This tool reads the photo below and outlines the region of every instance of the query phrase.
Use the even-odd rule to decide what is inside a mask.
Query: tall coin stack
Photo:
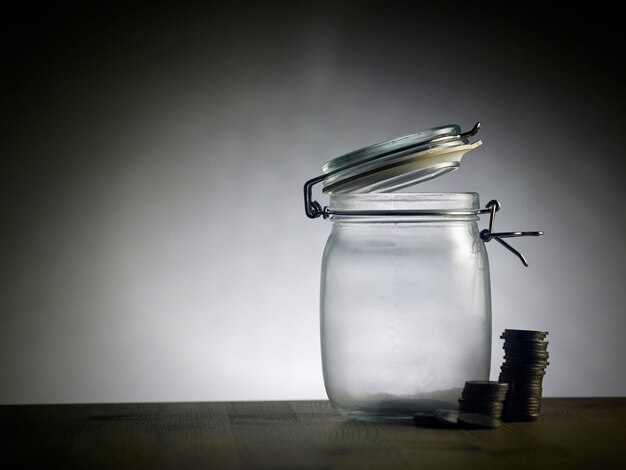
[[[542,388],[542,382],[548,362],[549,355],[547,349],[548,343],[545,339],[549,332],[506,329],[500,337],[504,342],[505,360],[501,367],[499,382],[509,384],[508,394],[504,404],[502,419],[507,422],[534,421],[540,419]]]

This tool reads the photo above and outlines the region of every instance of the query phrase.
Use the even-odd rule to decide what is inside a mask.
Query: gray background
[[[625,301],[623,90],[617,15],[599,4],[585,12],[563,11],[554,16],[522,8],[505,12],[475,4],[333,3],[308,3],[221,6],[156,6],[132,2],[123,7],[29,6],[7,11],[2,19],[3,51],[0,191],[0,403],[285,399],[324,398],[318,335],[319,263],[330,223],[304,217],[301,184],[319,173],[324,161],[356,148],[437,125],[456,123],[468,128],[481,119],[483,146],[465,157],[460,171],[422,185],[425,191],[478,191],[484,203],[496,197],[503,203],[498,229],[544,229],[546,237],[513,241],[531,263],[527,269],[500,246],[490,243],[494,323],[493,378],[501,361],[499,332],[505,328],[549,329],[551,361],[544,384],[544,396],[626,395]]]

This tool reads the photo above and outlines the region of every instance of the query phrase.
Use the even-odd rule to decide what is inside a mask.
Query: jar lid
[[[388,192],[425,181],[453,171],[459,167],[462,156],[468,151],[480,145],[481,141],[469,144],[469,138],[478,132],[481,123],[477,123],[471,131],[462,133],[459,125],[449,125],[436,127],[423,131],[372,145],[349,153],[329,161],[323,165],[324,176],[323,183],[323,192],[340,193]]]
[[[402,195],[363,195],[363,193],[386,193],[442,175],[458,168],[462,157],[466,152],[480,145],[480,140],[470,144],[469,138],[475,135],[480,127],[479,121],[470,131],[463,133],[458,125],[441,126],[360,149],[332,160],[323,165],[323,174],[304,182],[304,205],[307,218],[357,217],[366,222],[379,217],[457,217],[474,216],[490,213],[489,228],[480,231],[480,238],[485,242],[495,239],[528,266],[524,256],[502,239],[525,236],[542,236],[542,231],[497,232],[493,230],[495,215],[501,206],[497,200],[490,201],[484,209],[477,209],[478,203],[472,204],[471,209],[457,210],[459,208],[439,205],[442,200],[447,202],[449,195],[433,193],[414,196]],[[332,193],[331,200],[333,207],[324,207],[312,197],[313,186],[323,182],[323,192]],[[432,199],[435,206],[415,209],[413,203],[423,197]],[[471,193],[461,194],[462,199],[475,198]],[[409,207],[404,204],[405,200],[409,201]]]

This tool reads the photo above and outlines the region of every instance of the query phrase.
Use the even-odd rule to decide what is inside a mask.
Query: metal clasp
[[[486,208],[468,212],[460,211],[425,211],[421,210],[403,211],[333,211],[328,207],[324,207],[317,201],[313,200],[312,195],[312,189],[314,185],[322,181],[327,175],[321,175],[306,182],[304,186],[304,201],[306,214],[309,218],[314,219],[322,216],[326,219],[334,214],[339,215],[368,216],[379,216],[392,215],[400,216],[404,215],[411,216],[429,215],[434,216],[474,215],[490,214],[489,228],[485,229],[480,232],[480,238],[485,242],[495,240],[520,259],[524,266],[528,268],[528,263],[522,254],[502,239],[526,236],[531,236],[535,237],[544,235],[543,231],[494,232],[495,216],[501,207],[500,203],[496,200],[492,200],[486,204]]]
[[[312,199],[312,189],[314,185],[322,181],[328,175],[324,174],[305,182],[304,189],[304,196],[305,212],[308,218],[314,219],[319,217],[324,214],[324,210],[321,205],[318,201]]]
[[[496,212],[500,210],[501,206],[497,200],[492,200],[486,204],[486,208],[489,212],[490,215],[489,228],[485,229],[480,232],[480,237],[484,242],[488,242],[493,239],[500,243],[503,246],[512,253],[518,257],[525,267],[528,267],[528,263],[523,255],[502,239],[503,238],[512,238],[526,236],[540,236],[544,235],[544,231],[527,231],[505,232],[494,232],[493,230],[495,222],[495,218]]]

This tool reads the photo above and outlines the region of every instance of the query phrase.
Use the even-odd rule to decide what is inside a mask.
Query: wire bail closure
[[[486,208],[489,212],[490,216],[489,224],[489,228],[485,229],[480,232],[480,237],[484,242],[488,242],[494,239],[512,253],[518,257],[525,267],[528,267],[528,263],[522,254],[501,238],[512,238],[526,236],[531,236],[535,237],[544,235],[544,231],[526,231],[504,232],[494,232],[495,214],[500,210],[501,206],[497,200],[491,200],[486,204]]]
[[[496,200],[492,200],[487,203],[484,209],[480,209],[473,211],[449,211],[415,210],[391,211],[380,210],[360,211],[333,211],[327,206],[322,207],[320,203],[312,199],[312,189],[314,185],[322,181],[326,175],[322,175],[306,182],[304,186],[304,196],[305,212],[308,218],[314,219],[321,216],[326,219],[334,215],[361,216],[457,216],[489,214],[490,218],[488,228],[480,231],[480,238],[485,242],[495,240],[518,258],[526,268],[528,263],[524,256],[509,244],[502,239],[528,236],[535,237],[544,235],[544,231],[525,231],[503,232],[494,232],[495,218],[496,213],[501,209],[501,204]]]
[[[320,203],[312,199],[312,189],[314,185],[322,181],[327,175],[323,174],[304,183],[304,195],[305,213],[310,219],[314,219],[324,215],[324,218],[328,218],[325,214],[327,208],[322,208]]]

